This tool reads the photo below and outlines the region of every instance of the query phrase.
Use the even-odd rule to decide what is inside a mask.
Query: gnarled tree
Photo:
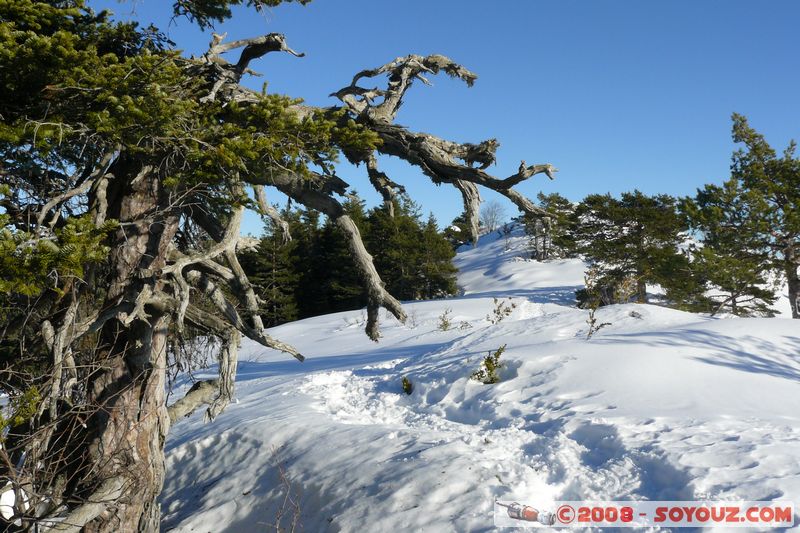
[[[209,420],[220,414],[233,395],[238,346],[242,337],[303,360],[296,349],[268,335],[259,316],[259,301],[237,259],[237,252],[254,244],[239,236],[243,210],[252,209],[284,226],[265,198],[270,187],[333,219],[348,237],[349,247],[369,295],[367,335],[379,340],[377,317],[380,306],[405,321],[402,305],[385,289],[353,221],[345,214],[340,199],[349,185],[332,171],[338,154],[364,167],[372,183],[388,202],[403,188],[378,168],[376,154],[393,155],[419,167],[434,183],[451,185],[461,191],[476,240],[480,185],[504,194],[528,215],[547,215],[513,187],[539,172],[553,177],[553,166],[520,164],[519,172],[500,180],[485,171],[494,160],[497,142],[457,143],[394,124],[396,112],[411,85],[441,71],[472,85],[477,76],[443,55],[407,56],[356,75],[351,84],[335,93],[342,105],[315,109],[290,98],[254,91],[240,84],[254,62],[272,51],[298,55],[278,33],[233,42],[215,34],[207,52],[199,58],[184,58],[158,30],[119,23],[85,9],[82,0],[0,2],[0,161],[2,344],[0,348],[0,388],[11,398],[3,418],[2,474],[17,493],[13,521],[23,528],[36,524],[59,531],[157,531],[159,520],[158,497],[164,476],[163,446],[170,424],[204,404]],[[193,335],[217,340],[220,379],[196,384],[180,402],[166,406],[167,369]],[[230,4],[277,5],[282,0],[177,0],[173,9],[204,26],[230,16]],[[384,88],[362,87],[362,83],[381,76],[389,80]]]

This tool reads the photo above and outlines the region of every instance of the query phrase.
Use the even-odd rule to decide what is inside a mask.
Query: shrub
[[[448,308],[439,316],[438,330],[442,331],[449,331],[452,327],[452,309]]]
[[[491,314],[487,315],[486,318],[491,324],[498,324],[505,318],[509,316],[516,307],[516,303],[508,303],[504,300],[499,300],[497,297],[493,298],[494,304],[494,308]]]
[[[498,370],[504,365],[499,360],[506,347],[505,343],[495,351],[489,351],[487,355],[482,362],[480,368],[472,373],[471,378],[484,384],[494,384],[500,381]]]

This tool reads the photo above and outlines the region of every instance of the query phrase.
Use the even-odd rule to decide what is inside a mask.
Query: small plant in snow
[[[510,315],[516,307],[516,304],[512,302],[507,304],[505,300],[499,300],[495,297],[493,298],[494,304],[494,308],[491,314],[487,315],[486,318],[491,324],[497,324]]]
[[[274,531],[281,532],[292,533],[303,530],[303,526],[300,521],[301,517],[300,496],[299,490],[294,487],[283,464],[277,460],[278,449],[273,448],[271,460],[278,470],[279,482],[278,490],[282,501],[275,515],[275,522],[266,524],[271,530],[274,526]],[[243,495],[249,494],[252,491],[246,490]]]
[[[504,251],[510,250],[510,241],[513,231],[513,224],[507,223],[503,225],[500,231],[503,237],[504,241]]]
[[[598,332],[601,329],[606,326],[611,325],[611,323],[609,322],[598,323],[598,321],[595,316],[596,308],[590,308],[589,316],[586,322],[589,326],[589,329],[587,333],[587,339],[590,339],[594,333]]]
[[[483,360],[479,369],[472,373],[471,378],[485,384],[494,384],[500,381],[498,370],[504,365],[499,360],[506,347],[506,343],[494,351],[495,352],[489,351],[488,355]]]
[[[402,379],[402,388],[404,392],[408,395],[412,394],[413,390],[413,385],[411,381],[405,376]]]
[[[416,329],[418,325],[419,321],[418,312],[416,307],[412,307],[408,315],[407,322],[408,326],[412,329]]]
[[[462,331],[467,330],[472,328],[472,326],[469,322],[465,321],[463,321],[459,323],[458,329]]]
[[[584,277],[585,285],[585,292],[586,298],[585,305],[589,310],[589,315],[586,323],[590,326],[587,335],[587,341],[597,332],[605,326],[612,325],[609,322],[599,323],[595,315],[597,310],[600,306],[602,301],[600,290],[598,286],[599,271],[595,268],[590,268],[586,273]]]
[[[453,325],[452,322],[452,308],[448,308],[439,316],[438,329],[441,331],[447,331],[451,329]]]

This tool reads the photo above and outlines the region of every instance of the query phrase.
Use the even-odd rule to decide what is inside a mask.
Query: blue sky
[[[480,76],[473,89],[443,76],[433,78],[434,86],[414,85],[397,119],[398,123],[457,141],[475,142],[494,137],[501,141],[497,164],[488,170],[500,178],[515,172],[522,158],[531,164],[550,162],[561,169],[554,183],[539,175],[518,188],[532,198],[540,191],[561,193],[574,201],[594,192],[615,194],[637,188],[647,193],[690,194],[705,183],[725,180],[734,146],[730,137],[730,113],[742,113],[778,150],[800,135],[800,31],[800,3],[795,0],[672,0],[668,1],[620,0],[497,0],[490,2],[438,0],[316,0],[306,6],[287,5],[261,12],[239,8],[232,19],[216,27],[231,39],[276,32],[285,33],[291,47],[308,55],[302,59],[272,53],[251,66],[265,76],[247,81],[255,88],[267,81],[269,91],[300,97],[315,105],[336,105],[337,101],[327,95],[346,85],[358,70],[376,67],[407,53],[448,55]],[[186,53],[201,54],[210,38],[182,19],[171,23],[167,0],[90,0],[91,7],[112,9],[120,18],[135,18],[161,26]],[[463,209],[456,190],[432,185],[419,171],[396,159],[384,158],[381,169],[405,186],[426,213],[432,210],[441,223],[448,222]],[[338,171],[371,205],[380,201],[365,178],[365,170],[343,166]],[[260,221],[254,216],[247,220],[245,231],[260,233]],[[486,200],[498,197],[487,191]],[[516,210],[508,203],[509,215]]]

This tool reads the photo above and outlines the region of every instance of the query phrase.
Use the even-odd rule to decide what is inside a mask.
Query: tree
[[[491,200],[483,205],[480,212],[480,221],[488,232],[492,232],[499,228],[507,216],[505,208],[501,203],[495,200]]]
[[[576,253],[576,246],[570,230],[572,226],[572,216],[575,210],[575,205],[566,198],[557,193],[545,194],[539,193],[537,197],[541,207],[549,213],[549,217],[523,217],[523,223],[530,242],[531,259],[544,260],[554,257],[574,257]]]
[[[467,219],[467,213],[463,213],[453,219],[449,226],[445,227],[443,234],[454,250],[469,242],[472,234]]]
[[[674,198],[666,195],[647,196],[637,190],[631,193],[623,193],[619,200],[607,195],[588,195],[577,207],[573,216],[570,238],[576,242],[579,252],[598,268],[599,283],[602,287],[603,303],[626,302],[629,296],[635,296],[636,302],[647,303],[646,283],[658,283],[665,287],[670,298],[670,288],[683,285],[674,281],[688,273],[688,260],[678,252],[678,245],[683,243],[686,226],[676,211]]]
[[[298,319],[298,308],[296,296],[301,277],[299,270],[294,267],[293,252],[298,242],[287,239],[285,231],[268,219],[265,234],[260,240],[258,247],[254,250],[243,253],[240,258],[242,268],[253,285],[257,295],[261,300],[259,310],[267,328]],[[292,212],[287,209],[281,213],[282,220],[287,221],[290,228],[297,230],[300,223],[300,216],[298,212]]]
[[[760,242],[759,249],[768,253],[776,270],[782,273],[787,282],[793,318],[800,318],[800,277],[797,272],[800,267],[800,158],[795,157],[796,144],[793,140],[779,157],[762,135],[750,126],[744,116],[733,113],[733,141],[744,145],[732,155],[731,179],[737,182],[742,193],[739,198],[749,218],[748,222]]]
[[[11,420],[2,450],[2,473],[29,496],[31,507],[14,509],[24,526],[58,518],[62,531],[156,531],[159,520],[158,496],[164,478],[164,441],[170,425],[203,404],[209,419],[221,414],[233,392],[240,336],[303,359],[296,349],[266,334],[256,293],[236,256],[250,244],[238,234],[244,210],[254,209],[284,228],[284,222],[266,200],[265,188],[279,189],[297,203],[324,215],[341,229],[367,295],[367,335],[378,339],[378,310],[382,306],[402,321],[406,316],[398,300],[388,292],[364,246],[358,228],[337,198],[350,186],[332,171],[340,153],[353,163],[365,163],[376,188],[388,197],[397,192],[396,183],[380,179],[375,154],[393,155],[421,168],[435,183],[454,186],[462,193],[476,241],[478,185],[498,191],[526,213],[545,214],[513,187],[538,173],[553,174],[552,165],[521,165],[518,172],[501,180],[484,171],[494,158],[498,142],[458,143],[412,131],[393,122],[406,92],[418,78],[443,72],[472,86],[476,75],[443,55],[409,55],[356,74],[351,84],[335,93],[342,105],[317,109],[292,98],[251,90],[239,83],[258,59],[275,51],[301,57],[279,33],[228,42],[215,33],[206,53],[196,58],[183,57],[158,29],[111,21],[107,13],[93,14],[81,0],[45,1],[0,2],[0,73],[0,106],[1,264],[35,264],[35,269],[8,268],[2,272],[3,341],[0,356],[0,388],[19,409]],[[196,384],[182,400],[166,406],[167,366],[188,327],[219,341],[219,379]],[[181,0],[173,3],[174,12],[205,27],[229,17],[231,5],[277,6],[282,0]],[[380,90],[359,85],[385,74],[389,83]]]
[[[420,273],[421,284],[419,295],[421,299],[433,299],[456,294],[457,290],[456,279],[457,269],[452,262],[455,252],[445,237],[439,232],[437,222],[431,213],[422,230],[422,239],[423,253],[421,258]]]
[[[758,228],[759,224],[749,211],[748,205],[757,199],[748,199],[752,194],[742,190],[738,181],[730,179],[721,186],[709,185],[699,191],[694,199],[683,199],[681,209],[693,230],[697,231],[702,238],[702,245],[691,247],[693,282],[687,292],[694,294],[693,310],[709,311],[713,315],[726,308],[735,315],[747,315],[751,314],[772,315],[770,307],[776,299],[775,290],[769,290],[768,278],[772,268],[770,257],[762,243]]]

